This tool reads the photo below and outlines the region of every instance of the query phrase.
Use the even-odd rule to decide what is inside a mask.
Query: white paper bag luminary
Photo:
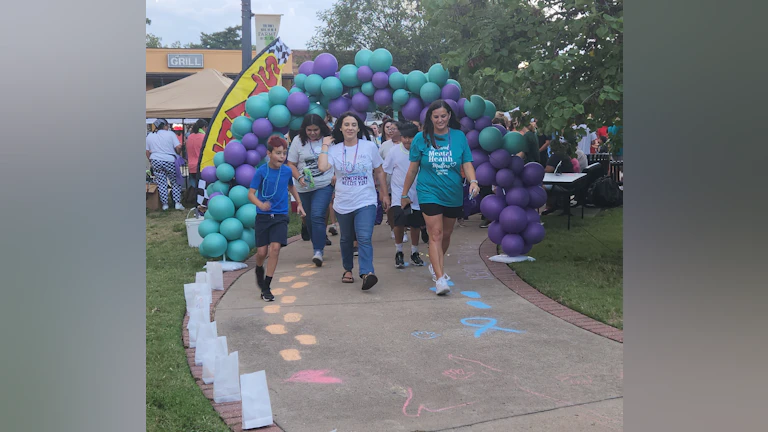
[[[242,403],[242,430],[258,428],[273,424],[273,416],[270,399],[269,390],[267,384],[265,371],[262,370],[255,373],[240,375],[240,384]]]
[[[238,352],[236,351],[225,357],[218,357],[216,360],[214,383],[214,402],[218,403],[233,402],[241,401],[239,374],[239,361]]]
[[[212,261],[214,262],[207,262],[206,266],[207,274],[207,280],[210,285],[212,290],[216,290],[220,291],[224,290],[223,281],[223,273],[222,266],[221,262]]]
[[[203,362],[203,357],[206,351],[215,347],[215,343],[217,336],[217,331],[216,322],[214,321],[206,324],[200,324],[197,331],[196,338],[195,363],[196,366],[202,366]]]
[[[207,349],[203,356],[203,362],[202,379],[205,384],[213,384],[215,377],[215,367],[217,358],[222,357],[226,357],[228,353],[227,341],[226,336],[220,336],[216,338],[211,349]]]

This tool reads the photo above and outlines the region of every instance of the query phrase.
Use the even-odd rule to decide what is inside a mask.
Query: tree
[[[208,34],[203,32],[200,35],[200,44],[187,44],[188,48],[220,49],[229,50],[237,50],[241,49],[241,44],[242,38],[241,34],[242,26],[238,25],[239,26],[227,27],[225,30]]]
[[[308,44],[309,49],[318,53],[325,52],[333,54],[341,65],[354,63],[354,55],[361,49],[369,49],[386,48],[392,53],[395,66],[404,73],[415,69],[426,71],[430,66],[438,61],[439,54],[447,50],[441,48],[439,32],[425,24],[421,2],[405,0],[351,0],[336,2],[331,8],[318,12],[318,19],[325,24],[317,27],[316,32]]]
[[[519,107],[524,111],[529,111],[546,133],[563,130],[575,122],[578,116],[586,116],[586,124],[593,130],[603,125],[620,124],[623,117],[623,0],[424,0],[424,6],[428,25],[444,29],[445,44],[452,49],[442,57],[443,64],[456,72],[465,94],[476,93],[491,100],[499,107]]]
[[[147,32],[145,36],[146,36],[146,47],[149,48],[162,48],[162,43],[161,38]],[[151,21],[149,18],[145,18],[146,20],[146,25],[151,25]]]

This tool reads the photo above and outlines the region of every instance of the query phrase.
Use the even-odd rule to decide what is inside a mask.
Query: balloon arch
[[[495,193],[480,200],[469,200],[465,185],[464,216],[480,212],[492,222],[488,228],[488,238],[511,257],[527,254],[534,245],[542,241],[545,234],[537,209],[544,205],[547,196],[542,184],[545,169],[538,163],[525,163],[516,154],[526,149],[523,134],[508,132],[503,126],[491,124],[497,110],[493,103],[477,95],[463,98],[461,84],[449,77],[449,72],[439,63],[432,65],[426,73],[417,70],[404,74],[392,65],[393,57],[388,50],[380,48],[373,51],[365,49],[356,52],[354,64],[339,65],[337,59],[329,53],[322,53],[313,60],[301,64],[292,89],[274,85],[269,91],[248,98],[245,105],[246,114],[235,119],[231,128],[234,138],[214,158],[214,165],[203,168],[201,176],[208,184],[208,209],[198,231],[203,239],[199,252],[207,258],[224,257],[232,261],[244,262],[255,243],[254,225],[257,208],[247,199],[248,189],[256,168],[265,162],[267,138],[274,134],[282,135],[299,129],[305,115],[314,113],[324,118],[327,110],[334,118],[349,110],[365,120],[366,113],[389,107],[406,119],[423,123],[429,105],[437,99],[445,100],[457,116],[471,149],[478,182],[482,186],[497,186]]]

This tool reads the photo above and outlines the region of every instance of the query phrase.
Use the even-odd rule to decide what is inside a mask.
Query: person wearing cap
[[[182,145],[177,139],[175,134],[169,130],[168,122],[163,119],[158,119],[153,123],[155,130],[146,136],[146,155],[151,164],[157,184],[163,211],[168,210],[168,180],[172,178],[172,193],[176,210],[185,210],[181,202],[183,178],[181,174],[180,167],[184,162],[183,158],[179,155]]]
[[[203,142],[208,126],[207,120],[202,119],[198,119],[194,125],[192,131],[187,138],[186,142],[190,184],[197,189],[197,187],[200,176],[198,170],[201,152],[202,152]]]

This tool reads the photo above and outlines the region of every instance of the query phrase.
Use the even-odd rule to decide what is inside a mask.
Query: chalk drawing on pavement
[[[504,328],[500,327],[496,327],[497,321],[496,319],[484,317],[472,317],[468,318],[461,319],[461,323],[469,327],[475,327],[479,329],[474,332],[474,338],[479,338],[481,335],[489,330],[495,330],[507,332],[512,333],[525,333],[525,331],[514,329]],[[471,321],[484,321],[486,324],[476,324]]]
[[[420,339],[434,339],[440,336],[441,335],[434,332],[424,331],[415,331],[411,333],[411,335]]]
[[[283,381],[286,382],[300,382],[305,383],[328,384],[332,384],[343,383],[342,379],[328,375],[331,370],[305,370],[294,373],[290,378]]]

